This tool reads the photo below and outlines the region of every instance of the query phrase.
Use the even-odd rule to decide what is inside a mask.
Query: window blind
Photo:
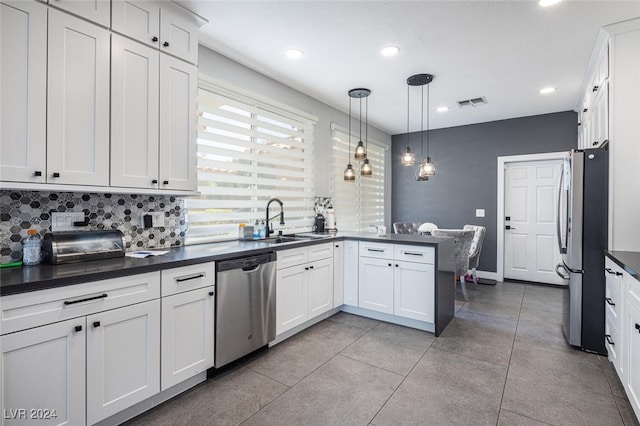
[[[332,156],[332,185],[333,205],[336,215],[337,229],[345,231],[365,231],[371,225],[384,225],[385,199],[385,156],[388,149],[381,144],[368,139],[367,156],[373,167],[373,176],[360,176],[361,161],[353,159],[353,149],[359,140],[352,132],[351,139],[351,158],[349,158],[349,144],[348,131],[332,124],[333,151]],[[356,172],[356,180],[351,182],[344,181],[344,171],[350,160]]]
[[[234,239],[238,238],[238,223],[252,224],[256,219],[264,221],[266,204],[271,197],[279,198],[284,204],[285,227],[289,230],[308,230],[312,225],[314,214],[313,153],[314,121],[286,112],[279,112],[277,108],[270,109],[263,101],[253,103],[244,95],[240,100],[200,87],[198,94],[198,160],[197,164],[199,197],[191,197],[186,200],[187,244]],[[272,214],[279,214],[279,205],[273,204]],[[274,227],[278,228],[279,219],[275,219]]]

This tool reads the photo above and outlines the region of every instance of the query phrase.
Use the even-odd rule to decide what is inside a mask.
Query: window
[[[313,138],[315,121],[267,103],[204,81],[202,75],[198,96],[198,189],[201,196],[186,198],[187,244],[234,239],[238,238],[238,223],[252,223],[256,220],[264,220],[266,204],[271,197],[279,198],[284,203],[285,227],[289,230],[308,230],[312,225],[314,214],[313,155]],[[274,203],[274,214],[279,213],[279,206]],[[276,228],[280,220],[274,220]]]
[[[345,231],[364,231],[371,225],[384,225],[385,199],[385,157],[387,150],[382,144],[368,139],[367,156],[373,167],[373,176],[360,176],[360,169],[361,162],[353,158],[353,150],[359,139],[352,133],[351,138],[351,159],[349,159],[349,148],[348,131],[332,123],[333,153],[333,165],[332,180],[333,204],[336,214],[337,229]],[[350,160],[356,172],[356,182],[346,182],[343,178],[344,170]]]

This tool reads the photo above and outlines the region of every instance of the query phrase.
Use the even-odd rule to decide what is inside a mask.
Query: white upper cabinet
[[[86,19],[108,28],[110,26],[111,8],[111,4],[110,0],[49,0],[49,4]]]
[[[46,151],[46,108],[47,6],[38,2],[14,1],[0,3],[0,62],[2,66],[0,81],[2,92],[0,99],[0,162],[0,181],[45,183]]]
[[[196,67],[166,55],[161,55],[160,60],[160,172],[160,189],[195,191],[197,186],[196,162],[196,131],[197,125],[196,108],[196,97],[197,71]]]
[[[112,0],[112,30],[149,45],[158,48],[160,41],[160,7],[158,3],[147,1]]]
[[[112,30],[151,46],[158,48],[162,51],[194,64],[197,64],[198,36],[198,24],[197,19],[194,15],[177,5],[167,2],[160,2],[133,0],[113,0],[112,4],[113,12]]]
[[[104,186],[109,185],[109,90],[110,36],[109,31],[57,10],[49,9],[47,129],[47,182],[59,184],[76,184]]]
[[[111,126],[111,186],[158,189],[158,165],[159,137],[158,133],[159,73],[159,51],[114,34],[112,34],[112,57]]]

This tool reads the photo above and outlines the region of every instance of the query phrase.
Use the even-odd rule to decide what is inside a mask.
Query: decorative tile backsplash
[[[1,190],[0,195],[0,263],[5,263],[21,259],[22,241],[26,236],[29,229],[36,229],[41,236],[51,230],[51,212],[83,212],[90,222],[82,230],[99,230],[118,229],[124,233],[128,251],[142,248],[179,246],[184,244],[184,237],[186,233],[184,199],[167,195],[155,195],[80,193],[41,192],[37,191],[15,191]],[[166,226],[146,229],[142,227],[142,215],[149,212],[164,212]]]
[[[332,198],[330,197],[315,197],[314,204],[315,212],[324,214],[325,210],[330,206],[332,206]]]

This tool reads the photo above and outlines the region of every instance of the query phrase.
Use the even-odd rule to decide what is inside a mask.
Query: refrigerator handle
[[[561,264],[556,265],[555,271],[557,275],[561,278],[565,280],[569,280],[570,279],[569,272],[562,262]],[[563,269],[567,274],[567,275],[562,274],[559,269]]]
[[[563,247],[562,237],[561,222],[561,212],[562,192],[564,177],[564,172],[562,169],[561,171],[559,180],[558,193],[557,211],[556,224],[557,240],[560,254],[566,254],[567,252],[566,247]]]

